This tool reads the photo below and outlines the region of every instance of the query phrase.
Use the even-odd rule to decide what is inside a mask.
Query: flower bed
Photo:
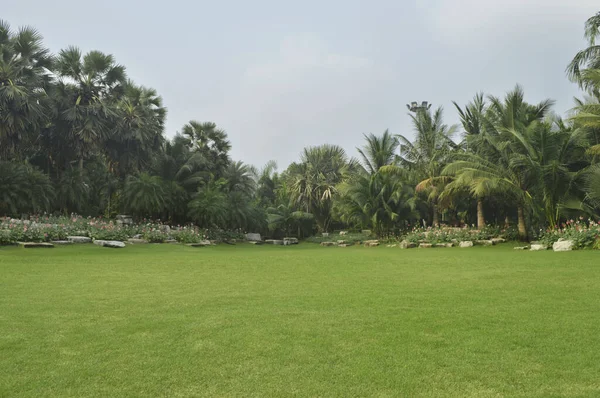
[[[120,225],[116,221],[99,218],[84,217],[73,215],[69,217],[62,216],[58,217],[52,216],[33,216],[28,220],[21,220],[8,218],[0,219],[0,245],[9,245],[18,242],[46,242],[64,240],[69,236],[85,236],[97,240],[112,240],[123,241],[135,237],[142,237],[152,243],[161,243],[172,238],[182,243],[197,243],[204,240],[228,241],[234,239],[244,239],[244,234],[238,231],[210,230],[201,230],[193,226],[168,226],[160,223],[143,221],[142,223],[131,225]]]
[[[487,226],[482,231],[474,228],[464,227],[460,228],[446,227],[415,228],[410,232],[400,238],[414,244],[425,243],[435,244],[452,243],[463,241],[471,241],[488,240],[497,237],[501,237],[507,240],[515,240],[518,232],[513,228],[503,229],[496,226]]]
[[[590,219],[586,220],[582,217],[577,220],[569,220],[562,224],[561,227],[553,230],[548,230],[542,233],[539,240],[543,244],[549,246],[561,239],[574,241],[573,247],[577,249],[593,248],[600,249],[600,223]]]

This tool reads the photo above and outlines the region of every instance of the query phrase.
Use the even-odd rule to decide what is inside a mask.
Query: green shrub
[[[197,243],[204,240],[204,236],[197,232],[192,229],[181,229],[172,231],[171,230],[171,234],[175,240],[176,240],[180,243],[188,244],[191,243]]]
[[[561,225],[561,227],[553,230],[548,230],[541,234],[539,241],[549,246],[550,246],[560,239],[571,240],[574,242],[574,248],[578,249],[593,248],[599,248],[600,244],[598,242],[600,239],[600,223],[597,223],[590,219],[586,221],[581,218],[578,220],[569,220]]]
[[[146,240],[151,243],[163,243],[167,238],[168,240],[168,235],[165,233],[159,230],[149,230],[151,231],[147,231],[142,234],[145,240]]]

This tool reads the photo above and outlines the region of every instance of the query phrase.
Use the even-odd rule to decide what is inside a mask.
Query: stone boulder
[[[461,241],[459,244],[459,246],[460,248],[464,248],[473,247],[473,242],[471,241]]]
[[[324,232],[323,234],[322,232],[322,237],[328,237],[329,235],[329,233]]]
[[[276,245],[284,245],[284,240],[273,240],[273,244]]]
[[[133,218],[129,215],[117,215],[116,218],[117,225],[132,225],[133,223]]]
[[[337,243],[338,245],[343,244],[347,244],[347,241],[343,240],[338,240]]]
[[[211,242],[206,240],[198,242],[186,244],[187,246],[192,247],[204,247],[211,246]]]
[[[517,250],[528,250],[529,248],[529,246],[518,246],[520,247],[515,247],[512,249]]]
[[[385,246],[389,248],[393,248],[397,247],[397,244],[389,244]]]
[[[546,245],[542,244],[537,244],[533,243],[535,244],[531,244],[530,251],[538,251],[547,250],[548,248]]]
[[[100,240],[95,240],[93,243],[96,245],[103,247],[116,248],[124,248],[126,244],[120,241]]]
[[[432,248],[433,246],[433,244],[429,243],[420,243],[419,246],[419,248]]]
[[[505,243],[506,241],[506,239],[498,237],[494,238],[493,238],[490,240],[494,243],[493,244]]]
[[[73,244],[73,242],[68,240],[61,240],[57,241],[51,241],[52,244],[57,245],[66,245]]]
[[[416,247],[416,244],[413,243],[406,240],[402,240],[404,241],[400,242],[399,247],[403,249],[413,248]]]
[[[323,246],[327,247],[334,246],[338,245],[334,242],[321,242],[320,245]]]
[[[178,244],[179,242],[175,239],[167,239],[163,242],[165,243],[174,244]]]
[[[129,238],[127,241],[128,243],[133,244],[147,244],[148,242],[147,240],[139,238]]]
[[[340,231],[339,234],[340,236],[344,236],[348,234],[348,231]]]
[[[368,240],[364,242],[364,246],[367,247],[375,247],[380,245],[379,240]]]
[[[55,246],[51,243],[43,242],[18,242],[18,244],[24,248],[52,248]]]
[[[345,243],[343,244],[336,245],[339,247],[348,247],[352,245],[346,244]]]
[[[283,242],[284,240],[284,245],[292,245],[299,244],[299,242],[298,238],[294,237],[284,237]]]
[[[261,236],[259,233],[247,233],[245,236],[246,240],[252,242],[262,241]]]
[[[479,240],[475,242],[479,245],[488,246],[493,246],[495,244],[493,240]]]
[[[92,239],[88,237],[84,236],[68,236],[67,239],[68,240],[74,243],[91,243],[92,241]]]
[[[259,241],[251,241],[247,242],[253,245],[261,245],[265,242]]]
[[[561,238],[559,241],[555,242],[552,247],[555,252],[565,251],[569,251],[573,250],[574,244],[575,243],[571,240],[565,240]]]

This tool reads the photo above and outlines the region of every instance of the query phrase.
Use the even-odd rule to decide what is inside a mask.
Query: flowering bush
[[[542,233],[539,240],[544,244],[550,246],[560,239],[571,240],[574,242],[574,248],[580,249],[587,248],[600,248],[600,223],[590,219],[586,220],[581,216],[578,220],[569,220],[562,224],[561,227],[553,230],[548,230]]]
[[[172,235],[174,239],[175,239],[180,243],[188,244],[191,243],[198,243],[206,238],[206,237],[198,232],[194,231],[194,229],[183,228],[181,229],[172,231]]]
[[[415,244],[424,242],[433,244],[466,241],[488,240],[495,237],[503,237],[510,240],[516,236],[516,230],[511,228],[503,229],[497,226],[487,226],[481,230],[467,227],[460,228],[446,227],[415,228],[410,232],[400,238]]]
[[[151,243],[162,243],[169,238],[168,234],[157,229],[151,229],[151,230],[144,231],[142,235],[144,239]]]

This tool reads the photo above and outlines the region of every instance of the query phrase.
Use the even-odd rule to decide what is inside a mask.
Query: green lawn
[[[508,244],[500,247],[460,249],[325,248],[305,243],[297,247],[258,247],[245,245],[202,248],[168,245],[153,245],[111,249],[87,245],[49,249],[0,248],[0,396],[56,397],[187,396],[338,396],[376,396],[569,397],[600,396],[600,252],[517,252]]]

